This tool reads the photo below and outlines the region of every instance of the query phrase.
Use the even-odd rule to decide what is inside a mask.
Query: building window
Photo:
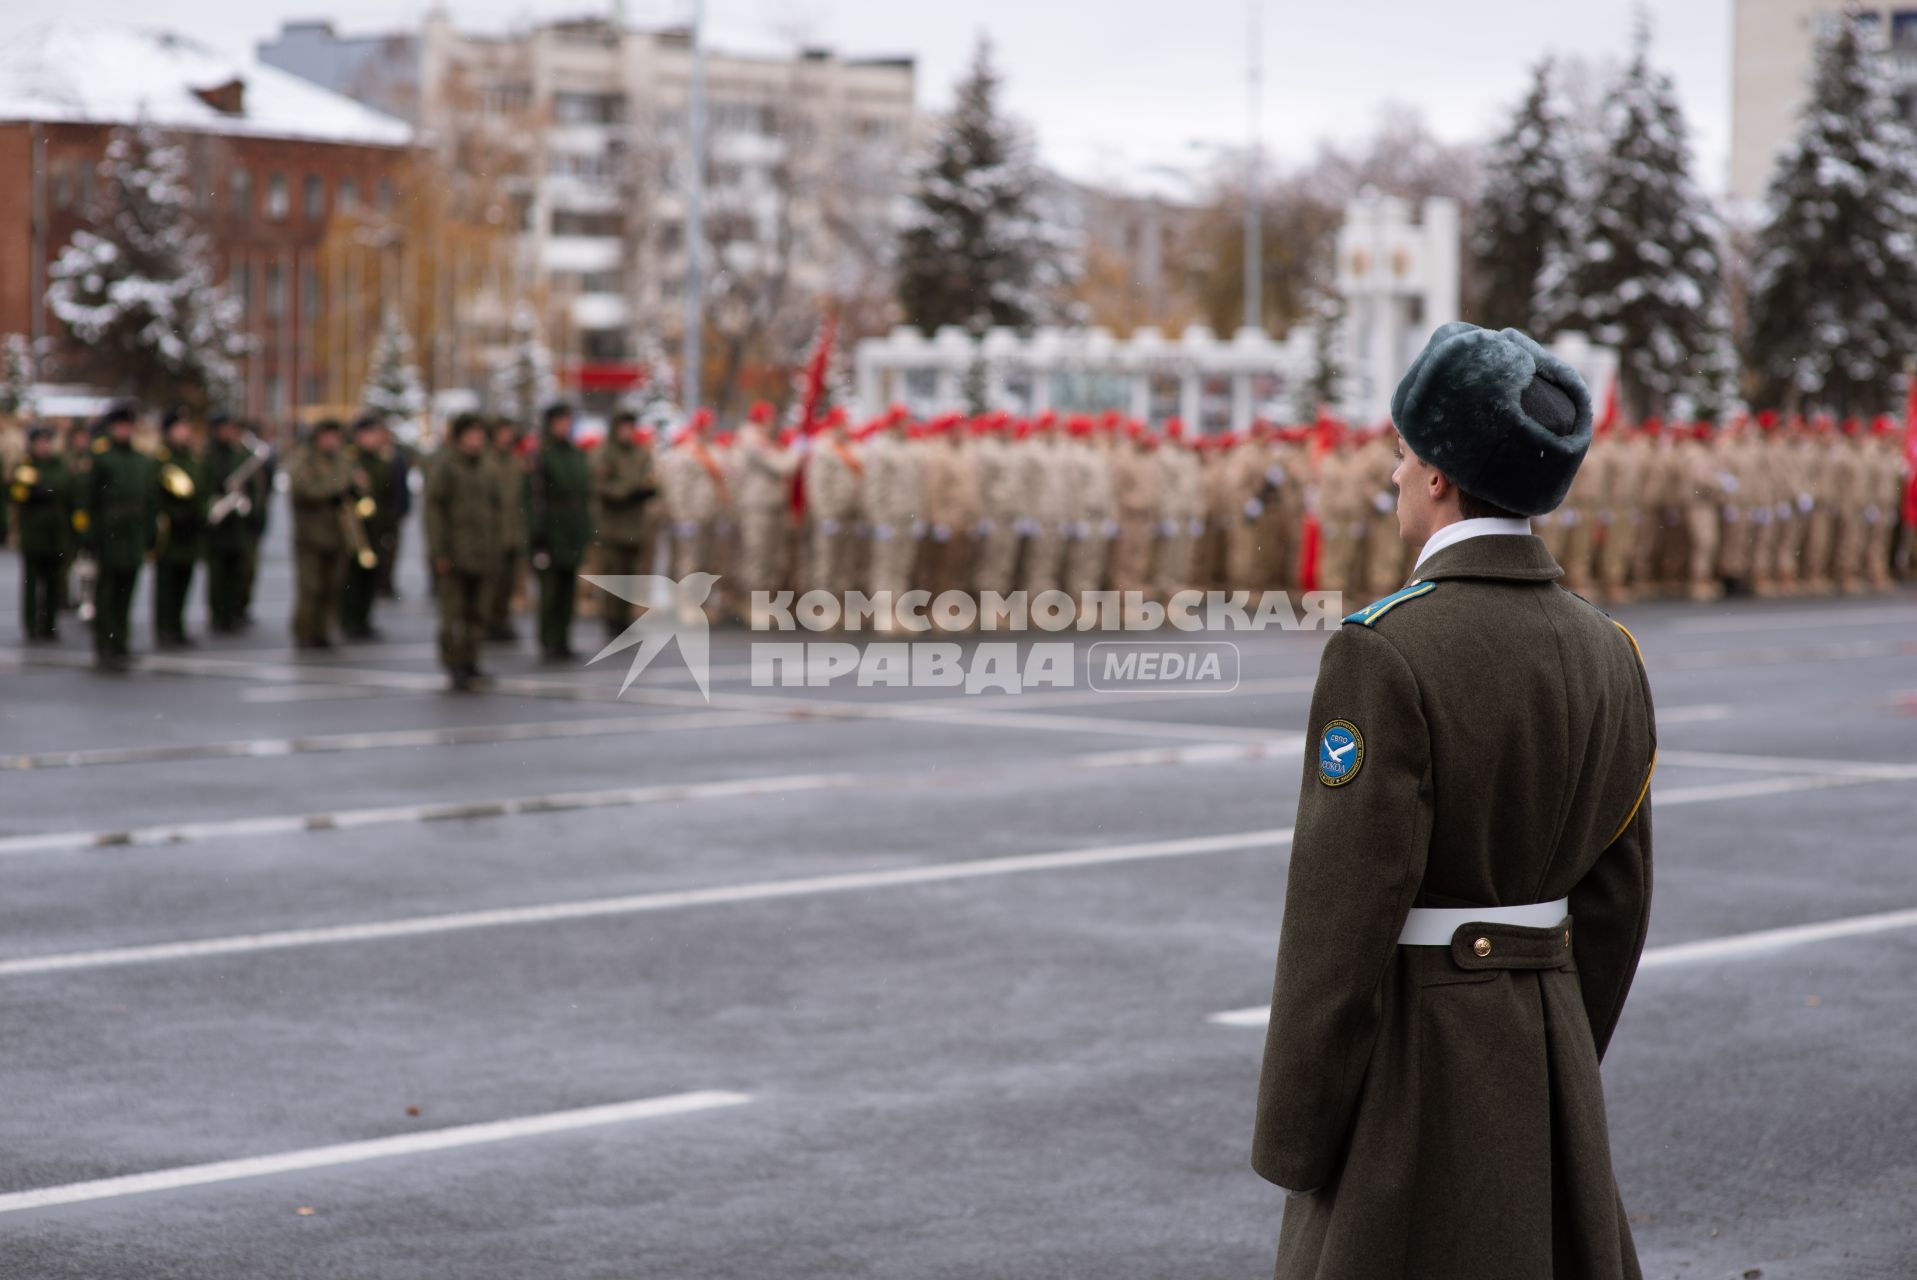
[[[626,115],[626,100],[622,94],[556,92],[553,98],[553,114],[556,124],[614,124],[623,122]]]
[[[59,167],[52,172],[51,189],[53,205],[56,209],[65,210],[72,208],[74,196],[74,185],[70,170],[64,167]]]
[[[351,213],[356,209],[358,201],[357,183],[351,177],[341,179],[337,191],[337,205],[342,212]]]
[[[322,221],[326,215],[325,183],[323,179],[316,175],[309,175],[304,178],[303,191],[304,214],[308,221]]]
[[[286,175],[282,173],[273,173],[269,178],[264,211],[266,217],[273,220],[282,220],[288,215],[290,204],[289,187]]]
[[[319,375],[309,373],[303,377],[302,403],[306,405],[320,404],[322,397],[321,379]]]
[[[319,280],[317,268],[309,264],[302,269],[300,280],[300,315],[309,327],[317,321],[320,301]]]
[[[395,204],[396,197],[393,185],[389,179],[381,179],[377,185],[376,191],[377,207],[382,212],[390,212]]]
[[[243,262],[232,266],[229,274],[228,289],[230,296],[236,300],[239,306],[240,317],[243,324],[250,321],[252,312],[251,281],[250,267]]]
[[[231,212],[238,217],[250,217],[253,211],[253,192],[250,172],[244,168],[236,168],[231,171],[228,180],[228,187]]]
[[[268,321],[278,321],[283,317],[285,300],[283,272],[278,264],[270,264],[265,271],[265,314]]]
[[[589,212],[556,208],[551,215],[551,233],[556,236],[580,236],[611,237],[624,234],[623,216],[615,212]]]
[[[269,413],[276,416],[283,415],[285,411],[284,386],[281,378],[277,374],[268,376],[265,380],[265,396]]]
[[[625,331],[617,329],[585,331],[581,334],[583,354],[587,360],[622,360],[627,355]]]

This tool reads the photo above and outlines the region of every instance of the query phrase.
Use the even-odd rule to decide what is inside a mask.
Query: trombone
[[[248,434],[246,446],[251,455],[227,477],[223,494],[210,505],[207,518],[208,527],[216,526],[235,513],[244,518],[251,514],[253,501],[249,491],[251,481],[271,458],[271,451],[257,435]]]

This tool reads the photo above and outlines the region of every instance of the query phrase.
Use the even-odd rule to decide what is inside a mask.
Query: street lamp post
[[[1244,243],[1244,326],[1262,329],[1262,226],[1260,149],[1261,9],[1263,0],[1248,0],[1248,130]]]
[[[703,32],[704,0],[692,0],[691,33],[691,67],[687,116],[687,195],[684,239],[686,258],[683,321],[681,390],[687,412],[697,409],[701,394],[703,199],[703,167],[705,136],[705,76]]]

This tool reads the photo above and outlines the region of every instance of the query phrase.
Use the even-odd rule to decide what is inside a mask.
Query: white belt
[[[1568,897],[1550,902],[1510,907],[1448,908],[1411,908],[1398,945],[1425,946],[1449,946],[1456,931],[1463,926],[1476,923],[1509,925],[1532,928],[1549,928],[1558,924],[1568,913]]]

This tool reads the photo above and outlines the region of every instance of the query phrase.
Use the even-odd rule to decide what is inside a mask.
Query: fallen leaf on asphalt
[[[409,1105],[406,1109],[406,1114],[410,1117],[417,1117],[421,1115],[421,1109],[416,1105]]]
[[[313,1216],[316,1212],[315,1208],[303,1206],[295,1210],[296,1215],[301,1216]]]

